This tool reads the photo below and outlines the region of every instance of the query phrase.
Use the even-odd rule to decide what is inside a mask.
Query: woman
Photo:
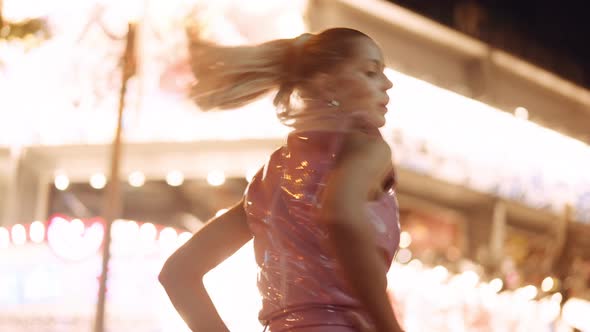
[[[356,30],[336,27],[315,35],[306,34],[294,39],[273,41],[256,46],[225,48],[203,43],[194,38],[191,47],[193,70],[198,81],[193,90],[194,99],[203,110],[240,107],[271,91],[277,91],[275,102],[280,120],[293,128],[285,145],[273,153],[267,163],[254,177],[241,200],[226,213],[213,219],[167,260],[160,275],[160,280],[178,311],[193,331],[227,331],[205,290],[202,281],[203,275],[227,258],[253,237],[256,260],[260,268],[258,285],[263,305],[259,317],[267,331],[336,332],[368,331],[401,332],[386,293],[386,274],[399,243],[398,207],[392,186],[394,181],[390,149],[377,130],[384,125],[388,101],[387,90],[393,86],[384,74],[384,60],[379,48],[371,38]]]

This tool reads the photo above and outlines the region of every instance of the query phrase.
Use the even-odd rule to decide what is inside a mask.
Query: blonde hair
[[[191,92],[192,98],[202,111],[239,108],[273,91],[278,91],[273,102],[278,109],[280,118],[288,117],[290,98],[295,88],[301,84],[304,78],[309,78],[320,72],[325,72],[353,53],[352,38],[368,37],[359,31],[345,28],[333,28],[316,35],[304,34],[296,38],[273,40],[262,44],[250,46],[226,47],[203,41],[194,32],[188,31],[192,70],[196,80]]]

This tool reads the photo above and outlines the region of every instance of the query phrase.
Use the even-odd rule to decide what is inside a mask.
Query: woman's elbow
[[[159,273],[158,278],[161,285],[165,288],[176,285],[183,285],[190,282],[193,282],[199,278],[199,274],[198,271],[190,271],[190,269],[187,269],[187,265],[181,262],[179,262],[172,256],[165,262],[162,268]]]
[[[159,273],[158,278],[159,281],[162,286],[167,287],[173,280],[177,278],[178,273],[177,273],[173,263],[172,263],[169,258],[165,263]]]

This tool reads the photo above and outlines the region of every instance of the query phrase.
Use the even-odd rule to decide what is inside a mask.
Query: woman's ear
[[[329,74],[325,73],[317,73],[307,82],[307,86],[312,90],[310,91],[315,91],[321,95],[324,99],[328,99],[332,98],[336,90],[334,86],[333,78]]]

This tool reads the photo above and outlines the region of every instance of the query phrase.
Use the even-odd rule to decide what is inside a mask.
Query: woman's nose
[[[384,90],[386,91],[392,88],[393,86],[393,84],[391,80],[384,74],[383,73],[384,81]]]

